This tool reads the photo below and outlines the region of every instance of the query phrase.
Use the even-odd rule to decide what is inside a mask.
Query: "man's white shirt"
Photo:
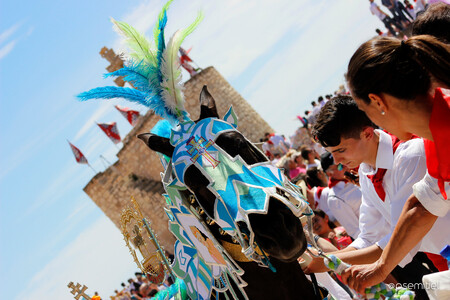
[[[380,130],[375,130],[380,135],[375,169],[364,163],[359,166],[359,178],[362,194],[362,202],[360,210],[359,226],[361,232],[357,239],[350,246],[358,249],[367,247],[376,243],[383,250],[387,244],[396,225],[406,200],[413,194],[413,185],[422,179],[426,173],[426,160],[424,146],[422,139],[414,139],[400,144],[394,155],[391,136]],[[400,265],[408,263],[418,250],[437,253],[447,244],[446,240],[450,239],[450,219],[448,214],[445,218],[439,218],[431,230],[424,238],[404,259]],[[383,185],[386,195],[384,202],[378,195],[371,180],[366,176],[375,174],[380,167],[387,170],[383,179]]]

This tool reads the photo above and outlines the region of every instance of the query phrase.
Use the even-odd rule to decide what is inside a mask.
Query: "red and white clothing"
[[[330,180],[328,187],[317,187],[314,191],[314,199],[316,203],[316,208],[324,211],[332,222],[337,221],[345,228],[347,232],[352,238],[356,238],[360,234],[359,225],[359,219],[361,200],[361,192],[359,188],[353,184],[345,181],[334,181]]]
[[[352,238],[356,238],[360,234],[359,225],[359,218],[362,195],[360,189],[355,185],[349,182],[341,181],[332,186],[330,184],[327,201],[328,207],[338,222],[344,227],[346,231]]]
[[[429,126],[432,133],[434,142],[428,140],[424,140],[427,160],[427,173],[423,179],[414,185],[414,194],[425,208],[431,213],[439,217],[447,215],[450,211],[450,118],[450,90],[440,88],[436,89]]]
[[[362,197],[362,202],[360,210],[359,226],[361,233],[351,246],[358,249],[367,247],[376,243],[383,249],[387,244],[405,203],[412,193],[412,186],[423,177],[426,171],[426,161],[422,139],[416,139],[401,143],[397,147],[394,154],[393,138],[388,134],[380,130],[375,130],[379,135],[379,142],[376,160],[376,170],[367,164],[362,163],[359,168],[359,182],[361,187]],[[385,169],[386,171],[382,180],[382,190],[376,189],[374,184],[369,177],[376,175],[379,169]]]
[[[328,205],[328,196],[330,191],[330,187],[315,187],[313,189],[315,205],[315,209],[319,209],[326,213],[328,216],[330,221],[334,222],[336,219],[333,213],[330,209]]]
[[[426,174],[426,162],[424,145],[422,139],[415,139],[401,143],[396,143],[397,147],[394,154],[394,140],[392,136],[380,130],[375,130],[380,135],[375,169],[364,163],[359,166],[359,181],[361,186],[362,198],[360,213],[360,228],[361,232],[357,239],[350,245],[358,249],[367,247],[376,243],[383,250],[389,241],[406,201],[412,194],[412,186]],[[446,240],[450,235],[450,214],[445,218],[440,218],[424,238],[401,262],[401,266],[407,264],[418,251],[423,251],[437,254],[447,244]],[[377,184],[369,178],[377,173],[380,169],[386,169],[380,186],[376,189]]]

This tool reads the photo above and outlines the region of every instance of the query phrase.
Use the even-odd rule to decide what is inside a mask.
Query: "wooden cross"
[[[193,157],[191,157],[191,162],[196,162],[200,156],[202,156],[206,158],[211,164],[214,169],[220,162],[221,161],[217,161],[211,154],[207,152],[207,150],[214,142],[210,140],[208,142],[203,148],[202,144],[206,141],[205,140],[202,136],[196,141],[194,136],[192,136],[187,142],[186,144],[192,147],[186,151]],[[193,155],[196,150],[196,152],[194,156],[191,155]]]
[[[82,288],[78,282],[75,286],[71,281],[68,285],[69,288],[72,289],[71,293],[76,296],[74,298],[77,300],[81,300],[80,297],[82,297],[87,300],[91,299],[92,298],[85,293],[85,292],[87,288],[84,284]]]

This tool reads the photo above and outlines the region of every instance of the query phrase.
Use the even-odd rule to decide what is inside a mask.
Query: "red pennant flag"
[[[137,120],[140,115],[138,111],[132,110],[126,107],[122,107],[118,105],[115,105],[116,109],[125,117],[132,126],[135,126],[137,122]]]
[[[69,142],[69,144],[71,148],[77,162],[77,163],[84,164],[88,164],[88,162],[86,158],[83,154],[79,149]]]
[[[116,124],[116,122],[113,122],[109,123],[97,123],[97,124],[102,130],[111,140],[114,144],[117,144],[121,142],[121,138],[118,131]]]
[[[180,58],[181,64],[182,64],[187,61],[188,62],[192,62],[192,60],[188,55],[192,48],[192,47],[186,51],[187,50],[184,50],[181,46],[179,49],[180,54]]]

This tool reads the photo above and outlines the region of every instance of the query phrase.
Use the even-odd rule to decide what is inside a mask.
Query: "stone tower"
[[[164,171],[157,155],[153,152],[140,140],[136,138],[137,134],[149,132],[160,118],[149,111],[139,119],[136,125],[123,140],[123,148],[117,153],[118,161],[103,172],[96,174],[86,186],[84,190],[88,195],[113,222],[120,229],[120,215],[123,208],[130,203],[130,196],[134,197],[141,207],[143,214],[152,223],[152,227],[158,235],[160,242],[168,251],[173,252],[174,237],[168,230],[168,219],[163,210],[164,200],[161,195],[164,191],[161,182],[160,172]],[[241,117],[237,128],[250,140],[256,142],[263,137],[265,132],[273,132],[273,130],[261,117],[219,73],[212,67],[208,67],[184,83],[185,106],[194,121],[199,117],[199,95],[203,86],[207,85],[209,91],[216,101],[219,116],[223,116],[232,104],[237,115]]]

